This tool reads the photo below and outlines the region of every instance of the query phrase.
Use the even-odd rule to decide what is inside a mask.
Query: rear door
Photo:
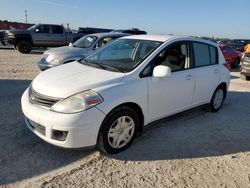
[[[194,71],[196,79],[194,95],[193,100],[193,105],[197,105],[204,104],[210,102],[210,101],[215,90],[218,85],[218,84],[220,77],[219,67],[218,60],[218,48],[204,43],[196,42],[192,42],[193,50],[193,57],[195,62],[195,66]]]
[[[61,26],[53,25],[51,26],[52,34],[52,42],[54,46],[59,46],[66,45],[67,41],[66,42],[66,38],[63,27]]]

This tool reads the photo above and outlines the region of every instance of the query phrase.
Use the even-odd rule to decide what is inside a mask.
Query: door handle
[[[187,75],[186,78],[186,80],[190,80],[194,77],[191,75]]]

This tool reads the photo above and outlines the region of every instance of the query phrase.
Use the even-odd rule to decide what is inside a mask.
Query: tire
[[[30,42],[25,40],[22,40],[17,43],[17,48],[20,53],[27,54],[31,52],[32,48],[32,46]]]
[[[211,100],[209,104],[209,111],[211,112],[215,112],[219,111],[219,110],[222,106],[226,97],[227,92],[225,88],[225,86],[224,88],[221,84],[220,86],[218,86],[213,95]]]
[[[240,58],[236,58],[234,64],[233,62],[232,68],[237,69],[239,66],[240,62]]]
[[[102,124],[98,137],[97,146],[100,151],[105,153],[114,154],[121,152],[128,148],[133,142],[138,132],[139,124],[139,119],[137,113],[132,109],[128,107],[124,106],[117,108],[110,113],[105,119]]]

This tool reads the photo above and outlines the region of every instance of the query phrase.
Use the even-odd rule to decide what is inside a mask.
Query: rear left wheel
[[[120,107],[112,112],[104,121],[101,129],[99,134],[97,146],[103,152],[113,154],[118,153],[125,150],[126,149],[131,145],[137,134],[138,129],[139,125],[139,119],[135,111],[132,109],[128,107],[124,106],[125,107]]]
[[[226,90],[221,84],[215,91],[209,105],[209,108],[211,112],[216,112],[220,109],[223,104],[226,94]]]

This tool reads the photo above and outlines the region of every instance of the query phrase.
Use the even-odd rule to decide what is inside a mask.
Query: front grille
[[[28,119],[28,121],[32,129],[36,131],[45,136],[46,134],[46,128],[43,126]]]
[[[36,92],[31,88],[33,87],[30,87],[29,92],[29,99],[30,103],[35,104],[46,107],[50,108],[51,107],[61,99],[56,98],[52,98],[52,97],[45,96]]]

